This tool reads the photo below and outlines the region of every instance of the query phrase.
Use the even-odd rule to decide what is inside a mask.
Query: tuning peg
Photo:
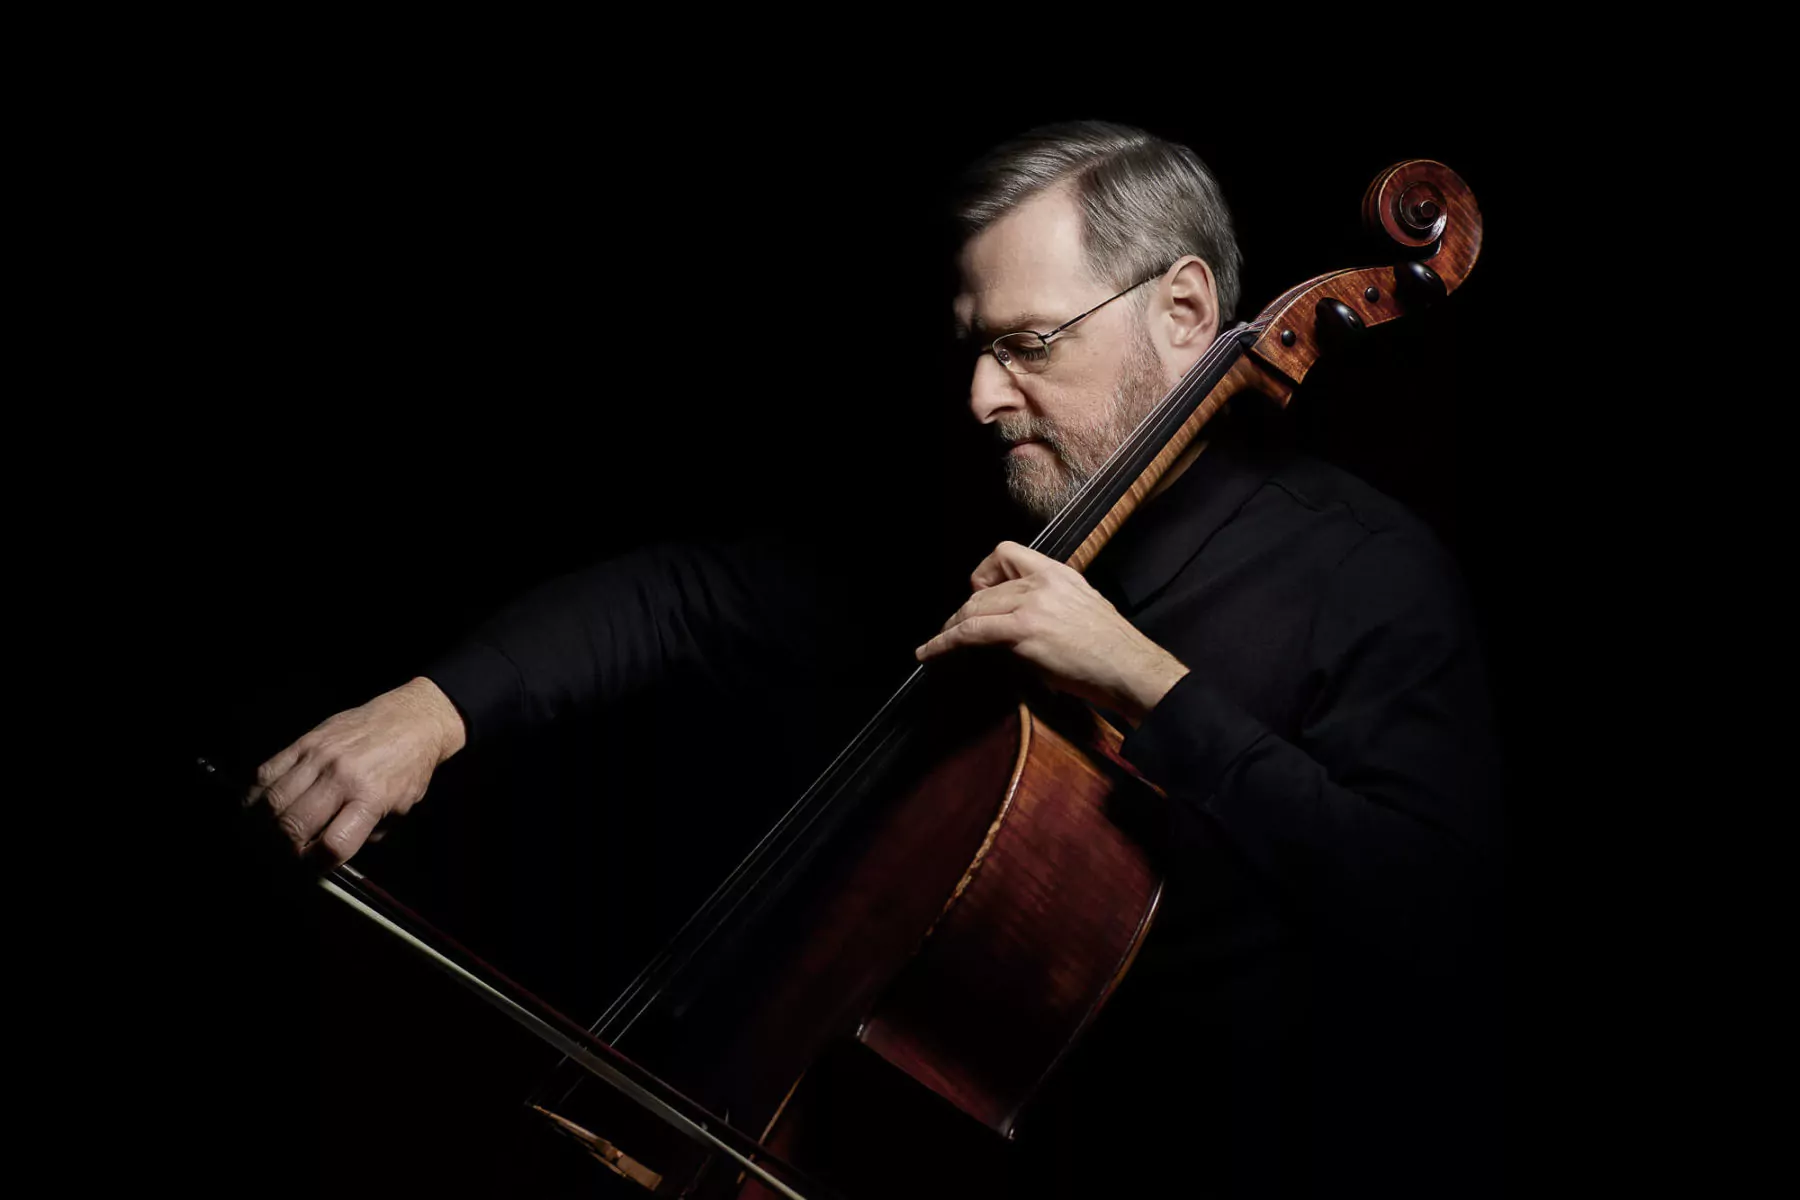
[[[1394,269],[1396,294],[1408,307],[1429,308],[1445,298],[1447,290],[1441,277],[1423,262],[1410,261],[1397,265]]]
[[[1364,323],[1352,308],[1342,301],[1332,297],[1325,297],[1319,301],[1316,310],[1316,325],[1321,345],[1329,349],[1337,348],[1352,340],[1365,329]]]

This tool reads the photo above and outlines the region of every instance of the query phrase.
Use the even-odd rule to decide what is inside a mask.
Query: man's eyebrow
[[[1051,325],[1043,316],[1035,312],[1027,312],[987,326],[978,316],[973,318],[966,332],[968,336],[991,340],[1004,334],[1028,330],[1041,331]]]

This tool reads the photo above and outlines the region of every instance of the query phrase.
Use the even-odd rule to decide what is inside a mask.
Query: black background
[[[150,1168],[180,1169],[196,1192],[330,1188],[338,1194],[560,1194],[593,1180],[587,1163],[526,1121],[518,1103],[554,1057],[326,897],[279,872],[256,834],[182,773],[194,753],[247,769],[329,714],[398,683],[506,598],[562,571],[649,542],[798,528],[844,557],[892,563],[897,598],[863,597],[879,638],[933,629],[999,526],[991,470],[947,353],[949,279],[934,213],[955,170],[996,139],[1044,121],[1100,115],[1191,144],[1222,180],[1246,259],[1241,317],[1306,276],[1383,260],[1357,220],[1362,189],[1381,167],[1409,156],[1444,160],[1472,185],[1487,222],[1483,259],[1442,311],[1385,329],[1320,368],[1291,408],[1304,445],[1414,506],[1458,556],[1482,622],[1506,752],[1515,854],[1554,802],[1544,767],[1554,754],[1545,545],[1553,530],[1555,390],[1530,334],[1546,242],[1533,140],[1557,135],[1558,119],[1519,113],[1483,123],[1392,110],[1327,121],[1303,102],[1281,113],[1212,96],[947,101],[924,85],[773,75],[668,84],[664,95],[513,61],[503,72],[284,67],[277,86],[244,69],[165,85],[177,101],[146,121],[139,291],[146,371],[166,398],[144,430],[155,483],[128,521],[155,589],[167,700],[155,785],[178,883],[133,913],[126,939],[168,975],[148,1074],[194,1100],[148,1109]],[[412,818],[357,862],[574,1017],[590,1019],[731,838],[697,851],[707,782],[667,723],[720,719],[676,706],[455,760]],[[633,816],[615,797],[662,797],[662,817]]]

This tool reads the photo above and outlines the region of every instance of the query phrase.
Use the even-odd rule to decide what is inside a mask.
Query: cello
[[[1154,920],[1162,884],[1146,856],[1107,814],[1124,793],[1148,787],[1119,756],[1119,735],[1088,709],[1032,694],[961,663],[918,668],[591,1028],[579,1028],[446,944],[441,964],[530,1024],[568,1056],[533,1097],[531,1106],[615,1172],[656,1194],[709,1196],[958,1194],[986,1192],[1047,1080],[1114,991]],[[1359,331],[1438,302],[1463,282],[1480,252],[1480,216],[1466,185],[1443,165],[1419,159],[1386,169],[1364,194],[1364,219],[1399,247],[1397,264],[1324,274],[1286,291],[1248,323],[1222,335],[1031,545],[1033,549],[1083,570],[1228,402],[1256,395],[1284,407],[1319,357]],[[424,947],[434,939],[358,871],[343,866],[321,878],[327,889]],[[608,1093],[585,1082],[596,1074],[614,1086]]]

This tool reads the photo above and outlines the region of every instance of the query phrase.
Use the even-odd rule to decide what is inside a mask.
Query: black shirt
[[[1163,907],[1134,968],[1020,1136],[1042,1172],[1031,1186],[1040,1194],[1130,1194],[1184,1180],[1206,1195],[1480,1194],[1496,1190],[1499,1096],[1496,958],[1500,830],[1499,765],[1483,667],[1469,608],[1450,557],[1411,513],[1350,475],[1251,432],[1224,431],[1171,487],[1136,514],[1096,560],[1087,577],[1127,618],[1191,669],[1125,741],[1124,756],[1169,794],[1169,802],[1125,817],[1168,874]],[[754,680],[826,680],[854,661],[845,584],[745,547],[660,546],[569,576],[522,600],[426,671],[457,704],[475,742],[597,702],[618,702],[671,671],[730,688]]]
[[[1469,607],[1453,563],[1425,526],[1398,504],[1343,471],[1275,445],[1225,436],[1118,534],[1088,577],[1141,630],[1191,669],[1126,740],[1123,754],[1177,803],[1144,815],[1139,834],[1160,852],[1169,883],[1157,927],[1088,1050],[1087,1094],[1155,1094],[1162,1103],[1088,1113],[1065,1136],[1094,1138],[1110,1116],[1113,1145],[1137,1139],[1185,1154],[1215,1195],[1480,1194],[1498,1191],[1499,1046],[1497,983],[1500,769],[1483,666]]]

